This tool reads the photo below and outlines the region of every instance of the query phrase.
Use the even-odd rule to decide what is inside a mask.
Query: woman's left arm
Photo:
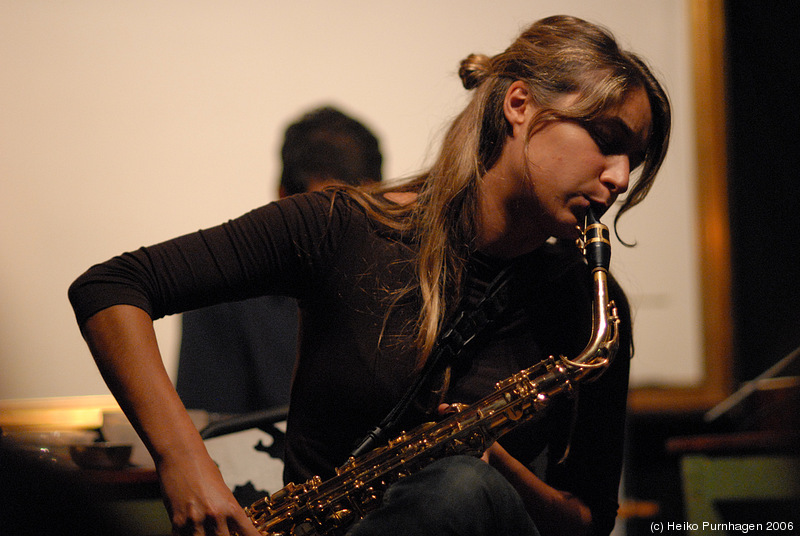
[[[539,478],[523,464],[511,455],[499,443],[494,443],[484,454],[482,459],[498,470],[517,490],[537,527],[543,535],[552,536],[589,534],[592,518],[591,510],[577,497],[569,493],[551,487]]]
[[[613,529],[623,452],[626,405],[631,352],[630,327],[630,312],[627,300],[613,277],[610,290],[619,310],[621,321],[620,346],[616,358],[609,369],[597,380],[582,386],[572,408],[574,425],[568,429],[561,429],[549,442],[550,453],[562,453],[569,446],[570,455],[563,463],[554,461],[560,458],[560,454],[550,460],[546,483],[496,442],[482,457],[509,480],[521,496],[532,518],[543,535],[556,536],[563,534],[608,534]]]

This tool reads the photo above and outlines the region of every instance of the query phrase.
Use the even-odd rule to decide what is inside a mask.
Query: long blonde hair
[[[444,322],[458,303],[467,258],[474,251],[475,225],[480,180],[498,159],[510,130],[503,111],[503,102],[509,86],[517,79],[525,82],[540,113],[530,127],[528,137],[546,122],[562,120],[585,121],[601,116],[622,104],[631,90],[643,87],[648,95],[653,117],[649,142],[639,176],[621,206],[617,218],[642,201],[650,189],[666,153],[670,130],[670,106],[666,93],[643,61],[633,53],[621,50],[610,32],[594,24],[570,16],[553,16],[536,22],[523,32],[507,50],[493,57],[473,54],[462,62],[459,74],[466,89],[475,91],[473,98],[447,130],[438,157],[428,170],[399,185],[379,186],[354,192],[355,199],[365,207],[372,218],[410,237],[419,246],[416,261],[417,279],[401,292],[417,292],[421,303],[416,326],[419,367],[430,354]],[[412,202],[397,205],[383,197],[388,192],[408,192],[416,194]],[[579,97],[565,109],[553,104],[566,94],[574,94]]]

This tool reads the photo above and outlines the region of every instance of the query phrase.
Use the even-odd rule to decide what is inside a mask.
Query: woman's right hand
[[[157,464],[158,471],[166,507],[173,526],[173,534],[181,536],[261,536],[233,495],[223,479],[216,465],[207,454],[202,454],[175,462],[164,460]]]
[[[226,485],[216,465],[210,457],[200,436],[178,396],[162,361],[151,319],[142,309],[126,305],[117,305],[96,313],[83,324],[82,330],[102,375],[113,394],[146,445],[156,463],[166,506],[176,535],[197,536],[260,536]]]

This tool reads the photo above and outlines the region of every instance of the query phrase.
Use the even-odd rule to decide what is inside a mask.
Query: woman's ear
[[[530,101],[530,93],[527,86],[524,82],[517,80],[510,85],[506,93],[504,101],[504,112],[506,119],[512,127],[513,134],[515,135],[519,132],[525,132],[517,130],[527,124],[528,119],[532,113],[532,105]]]

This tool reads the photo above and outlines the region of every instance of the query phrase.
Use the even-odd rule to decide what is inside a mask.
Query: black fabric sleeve
[[[316,193],[295,196],[264,206],[219,226],[185,235],[159,244],[123,254],[89,269],[70,286],[68,294],[79,325],[101,310],[117,304],[133,305],[146,311],[153,319],[222,302],[239,300],[267,294],[280,294],[300,297],[312,291],[316,271],[324,269],[326,256],[333,255],[337,247],[336,239],[351,218],[348,203],[338,194],[338,202],[331,204],[331,193]]]

